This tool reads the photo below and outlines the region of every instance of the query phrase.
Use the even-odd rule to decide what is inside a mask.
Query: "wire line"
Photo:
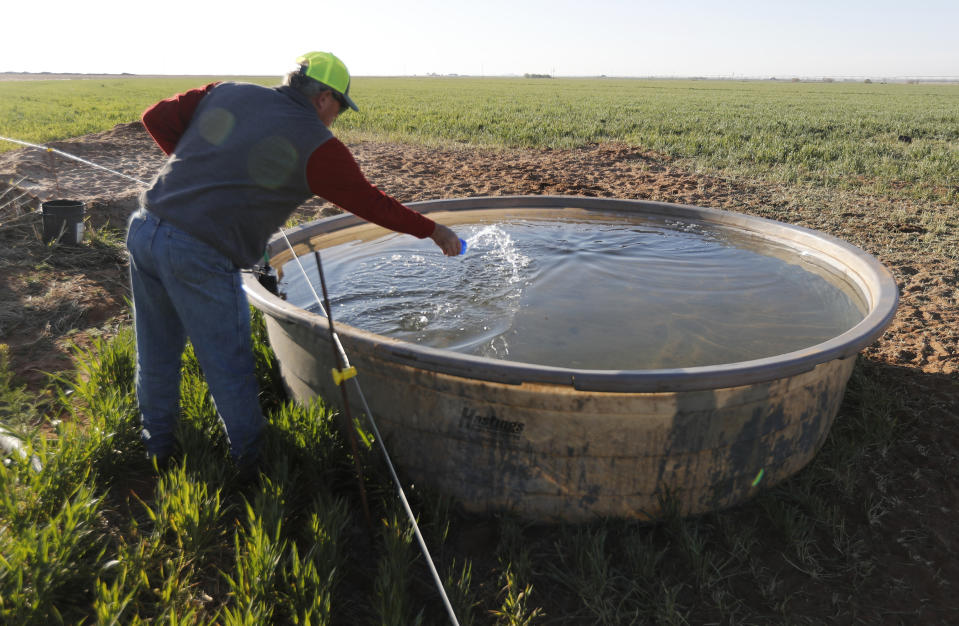
[[[141,185],[146,185],[146,182],[136,178],[105,167],[87,160],[75,155],[53,148],[3,136],[0,136],[0,140],[3,140],[20,145],[42,149],[79,162],[108,172],[137,183]]]
[[[439,591],[452,624],[460,626],[443,584],[417,522],[395,469],[359,383],[358,375],[350,379],[353,384],[365,412],[376,441],[383,455],[392,478],[397,488],[399,498],[409,519],[420,547],[425,557],[435,583]],[[326,310],[284,230],[280,229],[281,234],[286,242],[321,310],[332,327],[332,318]],[[348,357],[336,332],[331,331],[336,349],[346,368],[350,367]],[[318,271],[322,273],[322,266],[318,263]]]

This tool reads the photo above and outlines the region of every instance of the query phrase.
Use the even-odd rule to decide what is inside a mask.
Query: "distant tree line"
[[[552,76],[548,74],[525,73],[523,77],[528,79],[531,78],[537,79],[538,78],[552,78]]]

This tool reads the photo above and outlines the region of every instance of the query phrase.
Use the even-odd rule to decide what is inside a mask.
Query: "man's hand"
[[[460,240],[453,230],[444,225],[436,223],[433,234],[429,236],[443,252],[447,256],[456,256],[460,254],[461,250],[461,245]]]

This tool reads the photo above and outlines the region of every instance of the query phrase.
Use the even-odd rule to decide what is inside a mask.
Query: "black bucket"
[[[54,241],[70,245],[79,245],[83,238],[83,219],[85,211],[85,203],[80,201],[64,200],[54,200],[41,203],[41,209],[43,221],[43,240],[45,244]]]

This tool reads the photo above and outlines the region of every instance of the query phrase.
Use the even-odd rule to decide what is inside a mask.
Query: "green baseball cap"
[[[330,52],[309,52],[297,58],[296,62],[301,66],[301,70],[306,76],[323,84],[338,93],[352,110],[359,111],[358,107],[349,96],[349,90],[351,78],[348,70],[343,62]]]

